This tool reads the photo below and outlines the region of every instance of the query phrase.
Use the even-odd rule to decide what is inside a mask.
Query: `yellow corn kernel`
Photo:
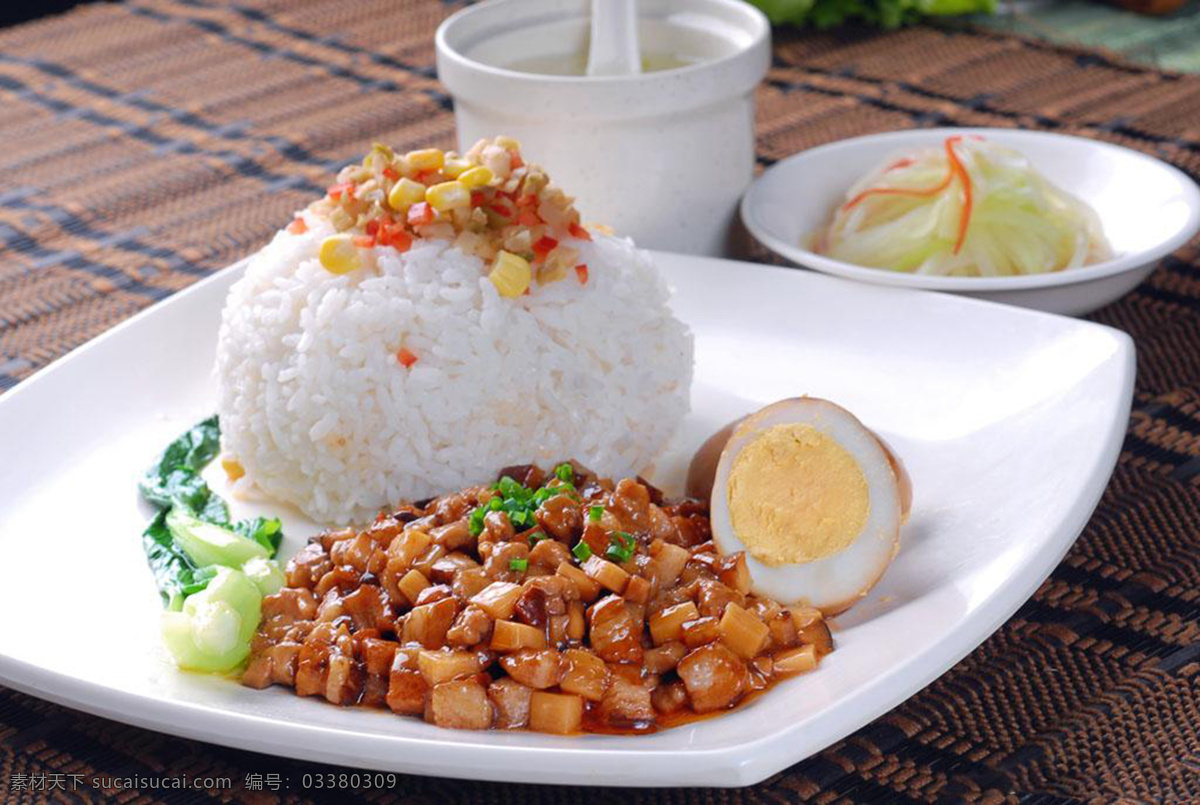
[[[489,277],[502,297],[516,298],[521,296],[529,287],[532,277],[531,267],[529,262],[518,255],[502,250],[497,255],[493,262]]]
[[[406,177],[401,177],[388,193],[388,204],[397,211],[404,211],[413,204],[424,200],[426,191],[425,185]]]
[[[441,169],[442,173],[451,178],[459,178],[462,173],[470,168],[471,164],[468,160],[460,158],[446,158]]]
[[[335,274],[344,274],[361,267],[361,258],[351,236],[345,233],[327,236],[322,242],[319,251],[319,259],[323,267]]]
[[[425,199],[436,211],[445,212],[456,209],[470,207],[470,191],[461,183],[457,181],[449,181],[430,186],[426,189]]]
[[[521,147],[520,142],[513,138],[506,136],[498,136],[493,140],[494,144],[508,151],[519,151]]]
[[[472,189],[488,185],[494,178],[493,172],[488,168],[484,166],[475,166],[464,171],[457,177],[460,182],[469,189]]]
[[[419,171],[430,170],[439,170],[443,167],[445,160],[445,156],[443,150],[431,148],[411,151],[406,154],[406,159],[412,168]]]
[[[220,463],[230,481],[235,481],[244,476],[246,472],[238,460],[230,456],[222,456]]]

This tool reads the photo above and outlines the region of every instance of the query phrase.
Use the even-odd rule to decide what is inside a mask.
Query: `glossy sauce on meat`
[[[719,556],[711,540],[706,504],[689,500],[671,503],[643,479],[601,480],[571,462],[548,473],[534,466],[507,467],[497,484],[464,490],[382,514],[368,529],[328,531],[314,538],[287,565],[287,587],[263,600],[263,617],[242,682],[249,686],[290,685],[298,695],[320,696],[334,704],[380,707],[454,729],[529,729],[557,734],[587,733],[630,734],[649,732],[727,711],[788,676],[812,669],[833,647],[828,628],[817,609],[785,606],[750,593],[750,579],[744,555]]]

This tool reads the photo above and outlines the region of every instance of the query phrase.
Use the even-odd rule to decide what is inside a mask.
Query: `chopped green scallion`
[[[627,561],[630,557],[630,555],[616,545],[610,545],[605,552],[605,557],[614,563],[621,564]]]
[[[605,510],[602,505],[594,505],[589,507],[588,516],[588,520],[593,523],[600,522]]]
[[[584,562],[591,557],[593,553],[590,547],[586,542],[580,541],[571,551],[578,561]]]
[[[510,570],[521,572],[527,571],[528,563],[528,559],[522,558],[515,558],[510,561],[509,566]]]
[[[484,518],[488,509],[481,507],[474,508],[469,517],[468,525],[470,534],[477,537],[484,531]]]
[[[618,531],[613,533],[610,538],[612,543],[606,551],[605,556],[611,560],[618,563],[623,563],[629,561],[635,553],[636,547],[636,543],[633,537],[627,533]]]
[[[563,463],[555,467],[554,474],[560,480],[569,483],[574,481],[575,475],[573,468],[570,463]]]

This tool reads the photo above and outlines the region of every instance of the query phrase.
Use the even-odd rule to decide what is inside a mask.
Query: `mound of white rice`
[[[309,216],[310,230],[300,236],[282,232],[250,262],[245,276],[232,287],[223,314],[216,363],[223,448],[246,469],[245,481],[269,496],[291,502],[317,521],[333,524],[367,521],[383,507],[489,481],[505,465],[575,458],[604,475],[619,477],[650,466],[687,411],[693,363],[691,335],[667,308],[668,292],[649,256],[627,240],[596,235],[593,242],[572,242],[590,269],[586,285],[573,275],[516,299],[500,298],[481,260],[440,241],[417,241],[408,253],[376,248],[377,267],[335,276],[318,263],[317,248],[330,226]],[[396,353],[403,347],[418,358],[409,369],[400,364]]]

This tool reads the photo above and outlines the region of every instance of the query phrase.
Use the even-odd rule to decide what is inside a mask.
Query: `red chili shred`
[[[896,161],[887,167],[884,171],[891,171],[911,166],[915,164],[915,160],[911,158],[901,158]]]
[[[969,172],[957,154],[954,147],[963,140],[963,136],[957,135],[946,138],[944,146],[949,164],[949,169],[945,178],[938,184],[929,188],[917,189],[882,187],[868,188],[843,205],[842,210],[847,211],[871,195],[898,195],[914,197],[928,197],[943,191],[957,178],[961,183],[963,196],[963,207],[960,216],[956,242],[952,252],[957,255],[964,244],[973,209],[973,188]],[[903,159],[888,168],[904,167]]]
[[[585,285],[587,284],[589,276],[589,270],[587,264],[582,264],[575,266],[575,271],[579,280],[580,284]]]
[[[558,241],[548,236],[544,236],[532,245],[533,250],[538,257],[543,258],[556,247],[558,246]]]
[[[418,361],[418,357],[406,348],[402,347],[397,351],[397,360],[406,368],[410,368]]]

